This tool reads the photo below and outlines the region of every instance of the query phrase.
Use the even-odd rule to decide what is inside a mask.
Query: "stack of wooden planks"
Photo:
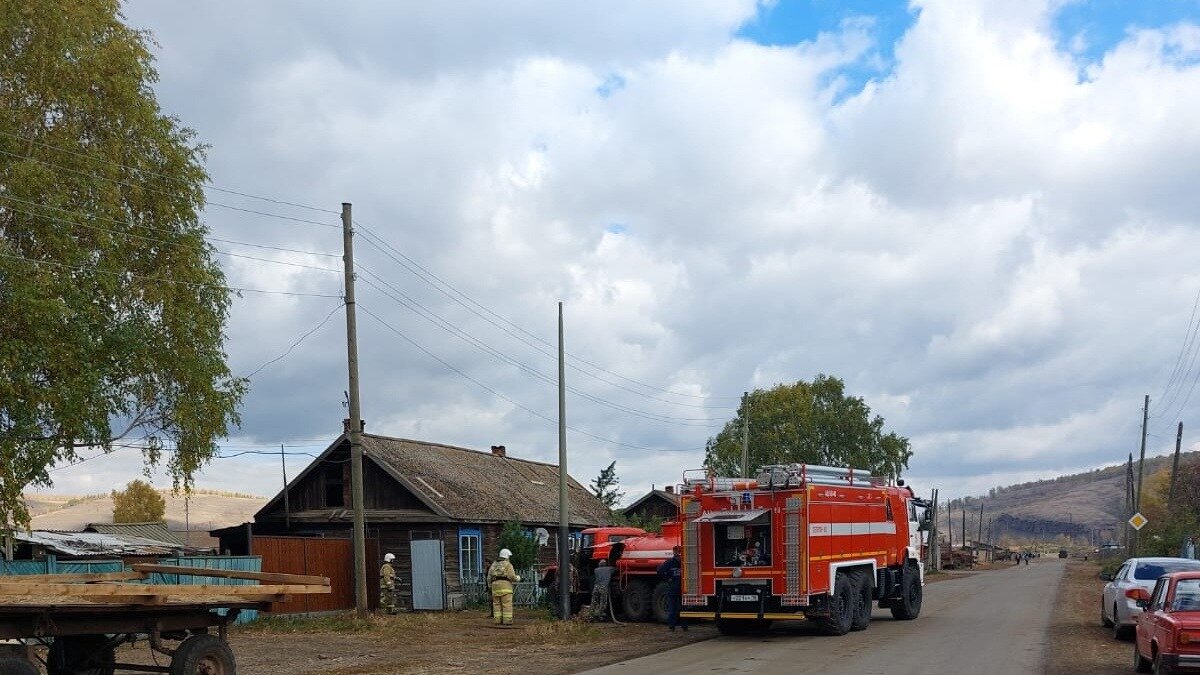
[[[176,605],[221,607],[254,605],[264,603],[284,602],[293,594],[330,593],[330,583],[327,577],[147,564],[136,564],[127,572],[83,574],[19,575],[0,576],[0,612],[37,607],[140,605],[172,606]],[[244,585],[194,584],[164,584],[146,583],[152,574],[178,575],[182,577],[239,579],[258,582]]]

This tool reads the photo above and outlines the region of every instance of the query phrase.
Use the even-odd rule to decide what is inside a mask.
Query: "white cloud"
[[[1114,461],[1126,451],[1142,393],[1164,385],[1179,349],[1200,276],[1197,192],[1200,29],[1188,24],[1135,32],[1082,73],[1075,53],[1059,50],[1050,27],[1058,3],[927,0],[896,50],[894,70],[855,94],[839,73],[877,54],[869,23],[857,22],[794,47],[763,47],[733,36],[756,9],[748,2],[609,3],[604,10],[549,4],[354,5],[128,5],[132,21],[153,29],[162,45],[160,100],[212,144],[209,167],[216,184],[329,207],[352,200],[359,223],[513,326],[466,300],[459,305],[359,237],[357,255],[366,270],[528,368],[554,376],[555,302],[566,300],[568,350],[615,373],[567,371],[571,386],[673,423],[654,422],[572,395],[568,417],[573,427],[626,444],[614,445],[572,432],[572,473],[585,482],[612,460],[632,494],[701,464],[703,441],[726,419],[743,389],[827,373],[843,377],[916,446],[911,480],[987,489],[989,482]],[[372,430],[482,448],[503,442],[516,456],[555,461],[556,428],[453,373],[360,313],[364,414]],[[337,434],[345,379],[343,327],[339,317],[263,374],[245,405],[244,441],[265,443]],[[444,332],[362,282],[359,302],[463,372],[532,409],[556,417],[555,387]],[[237,368],[253,368],[283,351],[337,302],[249,296],[235,303],[228,350]],[[217,237],[340,254],[339,231],[213,208],[206,216]],[[231,282],[251,287],[338,294],[341,277],[310,270],[226,259]],[[262,210],[338,224],[337,215],[248,203]],[[279,260],[337,267],[337,259],[279,253]]]

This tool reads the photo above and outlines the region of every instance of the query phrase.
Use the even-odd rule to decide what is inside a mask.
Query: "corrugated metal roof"
[[[33,531],[15,533],[13,538],[22,542],[45,547],[60,555],[80,557],[100,555],[169,555],[178,551],[182,546],[154,540],[137,537],[102,534],[93,532],[67,532]]]
[[[136,537],[183,546],[185,542],[177,534],[170,532],[164,522],[142,522],[138,523],[90,523],[84,528],[84,532],[93,532],[105,534]]]

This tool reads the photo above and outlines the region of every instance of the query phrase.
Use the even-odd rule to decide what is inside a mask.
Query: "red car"
[[[1200,670],[1200,571],[1172,573],[1159,577],[1151,594],[1140,588],[1129,589],[1126,594],[1144,609],[1137,617],[1135,626],[1134,663],[1136,672],[1153,672],[1160,675],[1182,671]]]

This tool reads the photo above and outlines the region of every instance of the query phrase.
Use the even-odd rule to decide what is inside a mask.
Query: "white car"
[[[1112,626],[1115,639],[1125,639],[1132,636],[1137,616],[1142,611],[1133,599],[1126,596],[1126,591],[1135,588],[1143,588],[1148,594],[1154,587],[1155,583],[1160,576],[1173,572],[1200,570],[1200,561],[1183,558],[1159,557],[1129,558],[1110,579],[1106,575],[1100,578],[1109,580],[1102,591],[1101,606],[1101,620],[1104,626]]]

